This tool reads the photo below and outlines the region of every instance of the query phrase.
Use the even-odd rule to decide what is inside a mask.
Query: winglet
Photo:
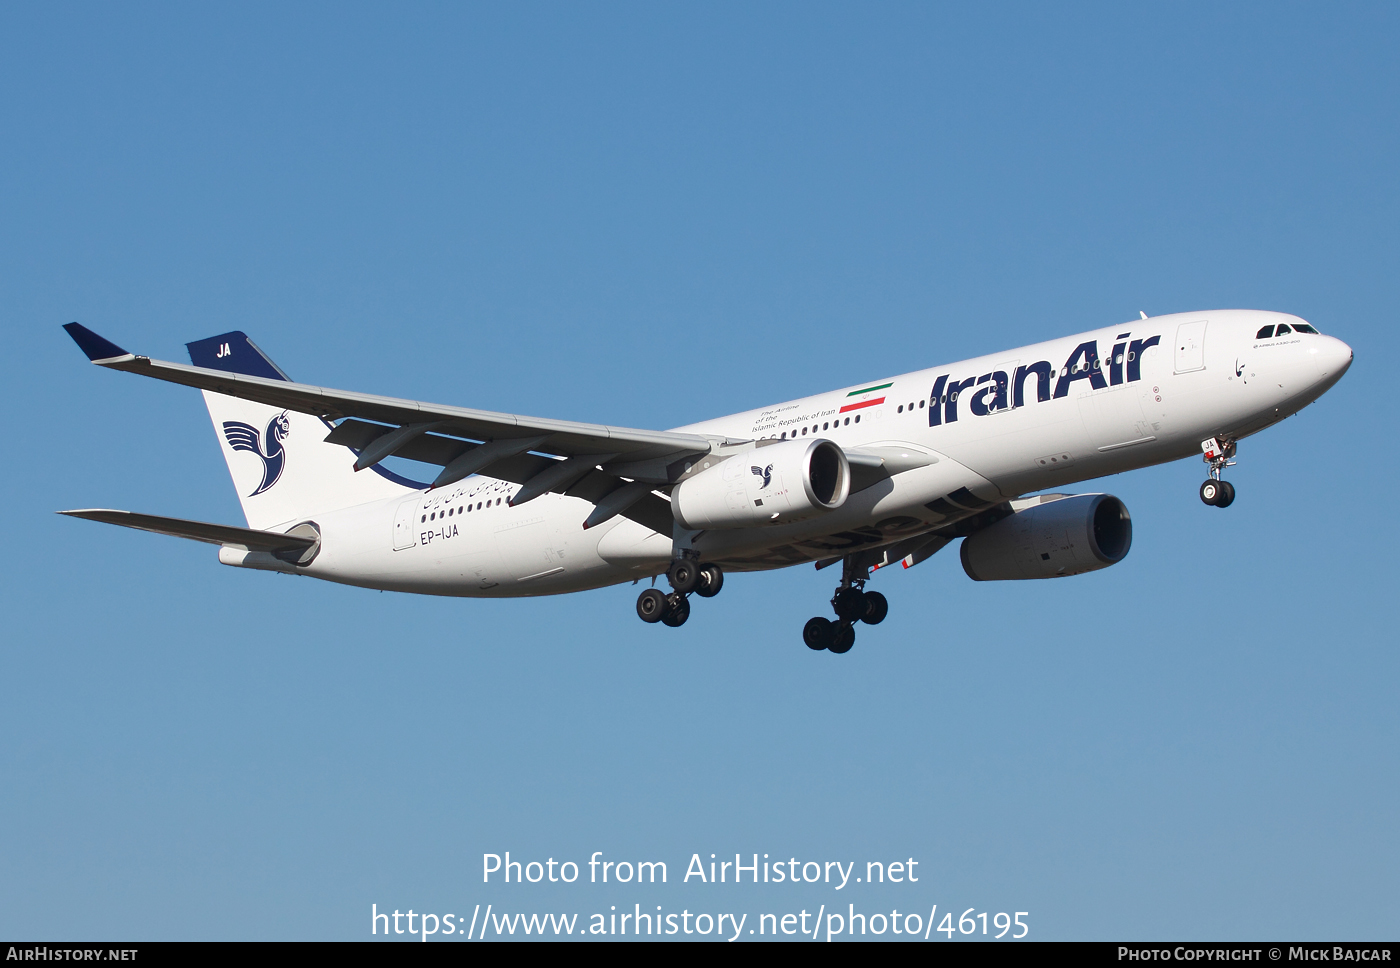
[[[131,356],[128,352],[76,322],[71,322],[63,327],[92,362],[97,362],[120,357]]]

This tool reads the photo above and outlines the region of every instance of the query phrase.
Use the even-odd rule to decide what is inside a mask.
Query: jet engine
[[[1129,512],[1121,500],[1108,494],[1089,494],[1050,499],[1021,509],[963,540],[960,559],[968,576],[977,581],[1038,579],[1075,575],[1108,567],[1122,560],[1131,548],[1132,530]]]
[[[831,440],[818,439],[803,441],[780,441],[746,450],[680,482],[671,493],[673,516],[684,527],[692,530],[741,528],[798,521],[840,507],[848,497],[851,476],[849,463],[843,450]]]

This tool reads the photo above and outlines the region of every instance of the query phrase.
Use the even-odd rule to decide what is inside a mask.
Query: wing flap
[[[477,445],[459,438],[447,437],[431,433],[424,433],[395,448],[393,456],[444,466],[450,463],[462,454],[474,449]],[[324,439],[327,443],[343,445],[356,451],[364,451],[375,441],[395,431],[395,427],[353,419],[343,420]]]
[[[395,452],[397,456],[443,466],[479,445],[426,432]],[[528,453],[494,461],[480,472],[484,475],[522,485],[556,462],[549,458]],[[619,513],[659,533],[670,534],[673,518],[669,502],[656,494],[649,494]],[[360,451],[393,428],[348,418],[337,426],[325,439]],[[600,470],[593,470],[562,492],[595,504],[626,483],[623,479]]]
[[[662,535],[670,537],[674,529],[675,523],[670,501],[652,492],[618,513],[622,516],[626,517]]]

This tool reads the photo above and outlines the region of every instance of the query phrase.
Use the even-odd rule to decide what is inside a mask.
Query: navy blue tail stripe
[[[192,362],[195,366],[290,382],[289,377],[279,368],[241,331],[234,331],[186,344]]]

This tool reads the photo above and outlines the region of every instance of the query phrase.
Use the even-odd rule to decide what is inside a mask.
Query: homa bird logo
[[[266,428],[266,453],[263,449],[260,431],[251,425],[237,421],[226,421],[222,424],[225,437],[231,449],[235,451],[248,451],[258,456],[263,464],[263,478],[261,484],[247,496],[255,496],[266,491],[276,484],[283,472],[286,452],[282,442],[289,435],[290,421],[285,411],[270,420]]]
[[[767,488],[771,482],[771,473],[773,465],[770,464],[765,467],[751,466],[751,473],[763,479],[759,489]]]

